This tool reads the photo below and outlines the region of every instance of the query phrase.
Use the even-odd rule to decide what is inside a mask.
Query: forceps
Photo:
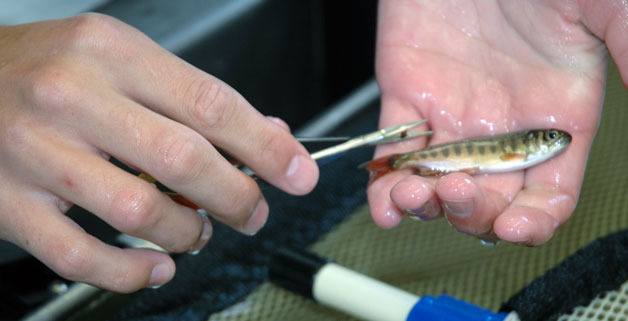
[[[413,131],[411,130],[427,122],[427,118],[411,122],[387,127],[369,133],[354,137],[297,137],[296,139],[303,144],[310,143],[318,143],[335,142],[339,141],[342,143],[314,152],[310,156],[315,160],[337,155],[353,149],[366,146],[370,146],[382,144],[399,142],[424,136],[430,136],[433,131]],[[251,176],[255,174],[249,167],[243,167],[242,169],[247,175]],[[141,173],[141,177],[154,183],[154,179],[145,173]]]
[[[360,147],[399,142],[423,136],[428,136],[432,134],[432,131],[413,131],[413,129],[427,122],[427,118],[411,122],[387,127],[369,133],[354,137],[297,137],[296,140],[304,144],[311,143],[324,143],[341,141],[341,143],[315,152],[310,155],[312,159],[317,160],[338,155],[350,150]],[[248,167],[244,166],[239,168],[247,175],[256,178],[255,173]]]
[[[338,138],[332,137],[306,138],[297,138],[297,140],[303,143],[312,142],[322,142],[329,141],[333,139],[342,140],[347,140],[339,144],[320,150],[311,154],[312,159],[317,160],[343,153],[349,150],[365,146],[370,146],[403,141],[423,136],[428,136],[432,134],[432,131],[413,131],[411,130],[427,122],[427,119],[420,120],[398,125],[391,126],[369,133],[351,138],[349,137],[342,137]]]
[[[433,131],[417,131],[413,129],[427,122],[427,118],[403,124],[395,125],[384,128],[365,134],[354,137],[299,137],[296,139],[302,143],[317,143],[341,141],[341,143],[315,152],[311,154],[312,159],[317,160],[338,155],[350,150],[360,147],[399,142],[425,136],[431,135]],[[165,191],[172,199],[181,204],[193,208],[198,208],[196,205],[175,192]],[[157,183],[155,179],[146,173],[140,173],[139,177],[151,183]],[[255,173],[249,167],[239,167],[247,175],[256,178]]]

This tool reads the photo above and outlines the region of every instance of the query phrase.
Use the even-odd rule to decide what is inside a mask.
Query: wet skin
[[[557,228],[569,219],[577,203],[589,149],[597,129],[603,101],[607,45],[625,81],[628,77],[628,41],[623,36],[628,29],[628,7],[618,1],[439,1],[382,0],[380,4],[377,49],[377,76],[382,92],[381,127],[422,118],[430,119],[425,128],[435,132],[430,140],[422,139],[378,148],[375,157],[417,149],[425,146],[466,138],[534,128],[559,128],[572,134],[573,140],[566,152],[547,162],[527,170],[510,173],[472,176],[462,173],[454,173],[438,178],[426,178],[413,175],[408,171],[396,171],[377,180],[368,187],[369,202],[374,222],[385,228],[395,227],[406,213],[428,221],[443,214],[457,230],[489,240],[499,239],[525,245],[539,245],[550,239]]]

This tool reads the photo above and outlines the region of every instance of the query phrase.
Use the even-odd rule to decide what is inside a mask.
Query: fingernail
[[[149,283],[149,287],[154,289],[158,288],[169,281],[173,276],[174,272],[170,265],[166,263],[160,263],[154,267],[151,273]]]
[[[448,215],[452,215],[461,218],[467,218],[472,214],[474,205],[472,200],[467,201],[455,201],[457,202],[448,201],[444,202],[443,206]]]
[[[286,176],[289,183],[296,193],[303,194],[309,192],[313,189],[317,179],[313,177],[316,172],[316,163],[309,157],[300,154],[293,157],[286,172]]]
[[[421,221],[425,221],[433,219],[437,217],[440,213],[441,209],[437,202],[430,198],[424,205],[417,209],[406,209],[405,211],[408,216],[413,219]]]
[[[252,236],[256,234],[265,224],[268,218],[269,206],[265,199],[261,197],[253,212],[251,216],[247,222],[244,226],[241,231],[245,234]]]
[[[197,213],[201,219],[203,224],[202,229],[196,244],[187,252],[192,255],[196,255],[202,250],[209,240],[211,236],[212,232],[211,224],[208,217],[208,213],[202,209],[197,209]]]

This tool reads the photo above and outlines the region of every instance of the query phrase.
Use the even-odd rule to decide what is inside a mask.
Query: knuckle
[[[119,26],[122,22],[115,18],[110,16],[99,13],[92,12],[88,12],[76,16],[70,19],[73,21],[77,28],[83,28],[89,30],[109,29],[115,26],[115,27]]]
[[[119,116],[120,122],[122,126],[122,130],[126,131],[127,136],[130,137],[130,144],[138,150],[141,150],[144,138],[146,134],[147,129],[144,125],[146,121],[143,119],[142,114],[133,109],[129,108],[119,108]]]
[[[100,47],[109,40],[118,38],[123,35],[124,23],[112,17],[106,15],[95,13],[85,13],[69,19],[69,25],[65,32],[66,45],[73,48]]]
[[[220,130],[226,126],[234,115],[234,104],[229,98],[228,90],[225,84],[218,80],[206,79],[201,79],[191,82],[186,90],[186,95],[190,102],[188,106],[192,119],[198,122],[202,128],[213,130]]]
[[[86,243],[79,241],[71,241],[63,244],[61,248],[57,251],[58,255],[54,256],[58,259],[54,262],[55,269],[60,276],[66,279],[76,281],[81,280],[90,273],[92,258],[90,247]]]
[[[156,191],[153,192],[146,188],[136,188],[123,190],[117,193],[113,199],[111,207],[111,217],[115,226],[125,233],[133,234],[137,234],[155,225],[159,222],[160,218],[159,214],[157,210],[158,196]]]
[[[33,104],[39,109],[55,113],[63,112],[67,107],[71,105],[73,101],[79,97],[81,92],[81,87],[75,79],[74,75],[61,66],[54,63],[47,67],[41,68],[33,73],[30,81],[28,97],[31,97]]]
[[[238,226],[242,226],[246,224],[252,214],[255,207],[260,199],[261,193],[258,185],[247,177],[244,183],[238,185],[239,189],[234,193],[225,196],[225,214],[232,223]]]
[[[157,166],[157,171],[161,172],[166,178],[165,180],[173,184],[180,185],[187,184],[196,180],[202,173],[204,160],[202,155],[197,146],[203,146],[199,142],[199,138],[194,135],[177,133],[168,135],[158,135],[154,143],[154,150],[158,153]]]
[[[24,154],[24,152],[32,148],[33,136],[34,132],[30,123],[23,118],[17,117],[4,126],[0,126],[0,147],[4,152],[4,156],[15,156]]]
[[[285,137],[282,135],[273,133],[268,135],[260,135],[257,140],[259,151],[259,156],[261,161],[270,164],[276,163],[277,157],[284,153],[281,153],[290,150],[286,148]]]

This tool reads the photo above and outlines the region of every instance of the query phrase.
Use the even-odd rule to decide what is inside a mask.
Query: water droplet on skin
[[[580,129],[578,124],[577,124],[572,121],[571,120],[569,124],[569,128],[570,128],[574,131],[579,131],[579,129]]]
[[[557,208],[556,212],[571,213],[575,209],[576,203],[572,197],[566,194],[561,194],[551,198],[547,202],[548,206],[552,208]],[[559,223],[557,219],[555,228]]]
[[[570,199],[571,198],[567,195],[562,194],[555,197],[549,199],[548,204],[551,206],[555,206],[565,201]]]
[[[496,129],[496,127],[495,123],[487,121],[486,119],[480,119],[480,124],[484,126],[484,127],[488,129],[488,131],[490,134],[494,134]]]
[[[419,43],[413,42],[405,42],[404,45],[405,47],[416,48],[414,49],[419,48],[420,48]]]
[[[517,240],[524,241],[527,236],[526,229],[527,231],[526,226],[530,224],[530,220],[527,216],[522,216],[518,219],[514,221],[512,225],[508,228],[509,232],[515,235]]]
[[[444,118],[446,123],[450,123],[455,131],[455,135],[457,136],[461,136],[463,132],[463,122],[458,119],[458,117],[456,117],[448,111],[446,109],[442,109],[438,111],[438,114]],[[440,132],[441,132],[445,131],[442,128]]]
[[[475,189],[472,187],[473,183],[471,179],[467,178],[457,179],[452,179],[447,182],[446,188],[451,191],[460,196],[460,198],[466,199],[470,199],[474,197]]]
[[[398,212],[393,209],[388,209],[383,215],[387,225],[390,226],[394,226],[398,224],[401,220],[401,215],[397,213]]]
[[[462,187],[466,185],[471,185],[472,183],[473,182],[469,179],[467,178],[466,177],[456,189],[456,192],[460,192],[461,194],[461,196],[472,196],[470,195],[464,195],[468,193],[467,192],[466,190],[461,190]]]
[[[466,28],[464,27],[462,27],[461,30],[464,34],[470,38],[473,38],[473,33]]]
[[[430,188],[428,185],[422,182],[420,183],[415,185],[414,188],[410,189],[408,195],[413,199],[419,199],[421,195],[421,191],[424,190],[429,190]]]
[[[558,187],[560,185],[561,179],[561,175],[559,171],[556,171],[553,176],[553,179],[554,187]]]
[[[423,92],[419,94],[420,99],[425,100],[429,100],[433,99],[433,98],[432,94],[431,94],[427,92]]]

